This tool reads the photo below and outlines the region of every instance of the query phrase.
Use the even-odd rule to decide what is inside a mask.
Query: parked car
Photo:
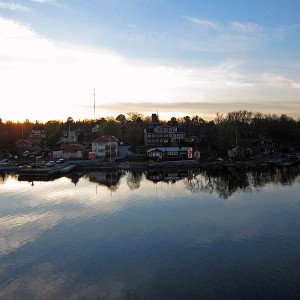
[[[55,162],[53,161],[49,161],[46,163],[46,167],[51,167],[55,166]]]
[[[62,158],[59,159],[55,162],[58,164],[60,164],[64,163],[65,160]]]
[[[24,151],[22,154],[23,157],[28,157],[29,155],[29,151]]]

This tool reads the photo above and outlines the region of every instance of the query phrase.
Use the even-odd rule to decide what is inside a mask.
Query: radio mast
[[[93,92],[94,96],[94,120],[95,118],[95,87],[94,90],[94,94]]]

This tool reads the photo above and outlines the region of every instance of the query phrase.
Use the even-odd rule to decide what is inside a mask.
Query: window
[[[176,151],[170,151],[166,153],[168,154],[166,155],[171,156],[178,156],[178,152]]]

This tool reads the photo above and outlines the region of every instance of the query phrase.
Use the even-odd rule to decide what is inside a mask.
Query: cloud
[[[33,2],[41,4],[48,4],[53,5],[58,7],[62,7],[65,5],[63,5],[56,0],[30,0]]]
[[[185,39],[184,45],[191,50],[199,52],[220,53],[224,55],[228,54],[231,55],[235,53],[250,52],[261,44],[264,40],[264,30],[258,24],[249,22],[242,22],[238,21],[226,23],[216,23],[209,20],[191,17],[185,17],[185,19],[194,24],[199,26],[202,30],[188,29],[191,31],[185,36],[191,36],[191,39]]]
[[[158,111],[161,120],[170,120],[171,117],[182,117],[187,115],[192,116],[197,115],[202,117],[207,120],[213,120],[216,116],[217,112],[225,114],[233,111],[242,110],[246,110],[256,112],[260,112],[264,114],[276,114],[280,115],[283,112],[292,117],[298,120],[300,115],[299,102],[297,101],[269,101],[256,98],[255,101],[235,101],[229,100],[225,102],[221,100],[208,101],[190,100],[177,102],[169,101],[165,101],[156,106],[151,102],[138,103],[132,102],[123,103],[99,104],[98,109],[104,109],[112,114],[113,112],[118,111],[123,113],[134,112],[138,112],[142,113],[146,116],[150,116],[154,112]]]
[[[30,1],[43,4],[47,4],[50,3],[51,4],[56,3],[56,0],[32,0]]]
[[[190,22],[195,25],[199,25],[199,26],[208,28],[210,29],[219,30],[222,28],[215,22],[213,22],[209,20],[205,19],[198,18],[186,16],[187,17],[183,17]]]
[[[41,102],[53,104],[44,112],[48,119],[59,118],[67,111],[74,110],[73,118],[84,118],[89,116],[79,108],[87,102],[92,102],[92,89],[96,88],[97,98],[103,103],[137,101],[135,102],[160,101],[167,98],[176,100],[183,97],[197,97],[205,90],[231,84],[242,84],[237,82],[239,77],[235,63],[229,62],[209,68],[188,68],[176,65],[170,66],[165,66],[161,64],[151,64],[139,61],[129,60],[117,54],[103,49],[62,43],[47,39],[37,34],[29,27],[20,23],[0,18],[0,28],[6,29],[0,32],[0,41],[3,46],[0,50],[0,78],[4,83],[4,88],[0,90],[1,98],[12,104],[7,106],[5,113],[10,114],[18,114],[13,108],[16,102],[23,108],[18,111],[26,118],[27,114],[37,111],[39,116],[43,115],[38,111],[45,106]]]
[[[290,87],[296,89],[300,89],[300,82],[297,82],[291,79],[285,77],[279,74],[270,73],[266,73],[262,75],[262,76],[264,83],[273,87],[281,88],[284,87]]]
[[[230,23],[230,27],[234,30],[246,33],[251,33],[256,32],[261,30],[261,28],[255,23],[247,22],[243,22],[235,21]]]
[[[10,3],[0,2],[0,9],[5,9],[15,11],[29,11],[31,10],[27,7],[19,4],[14,3]]]
[[[274,74],[266,72],[264,76],[252,74],[243,66],[243,62],[239,60],[226,60],[206,66],[187,66],[175,64],[163,65],[165,64],[125,58],[117,53],[100,48],[64,43],[49,39],[36,33],[31,27],[15,21],[0,18],[0,80],[2,86],[0,90],[0,97],[6,104],[2,109],[0,117],[4,120],[18,120],[22,121],[26,119],[44,121],[56,119],[64,120],[70,115],[75,119],[93,118],[93,110],[90,106],[93,102],[93,90],[96,89],[96,101],[99,107],[97,111],[103,116],[118,114],[139,109],[143,112],[143,103],[152,103],[152,112],[163,108],[167,104],[170,113],[175,115],[186,114],[204,114],[201,106],[197,106],[197,110],[191,111],[192,105],[186,106],[180,104],[184,102],[212,103],[213,113],[221,110],[215,108],[214,103],[223,103],[226,110],[226,103],[249,102],[255,108],[255,100],[268,99],[265,101],[293,101],[299,98],[295,92],[299,87],[299,80],[286,80],[282,78],[276,78]],[[130,103],[133,108],[124,106],[123,103]],[[206,110],[205,115],[212,114],[212,110]],[[292,113],[300,113],[298,109]]]

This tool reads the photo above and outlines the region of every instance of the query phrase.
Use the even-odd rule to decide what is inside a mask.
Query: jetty
[[[57,165],[52,167],[34,168],[25,168],[18,171],[19,176],[18,179],[20,181],[31,181],[55,179],[60,177],[71,172],[76,166],[75,164],[67,164],[69,165],[59,166]]]

